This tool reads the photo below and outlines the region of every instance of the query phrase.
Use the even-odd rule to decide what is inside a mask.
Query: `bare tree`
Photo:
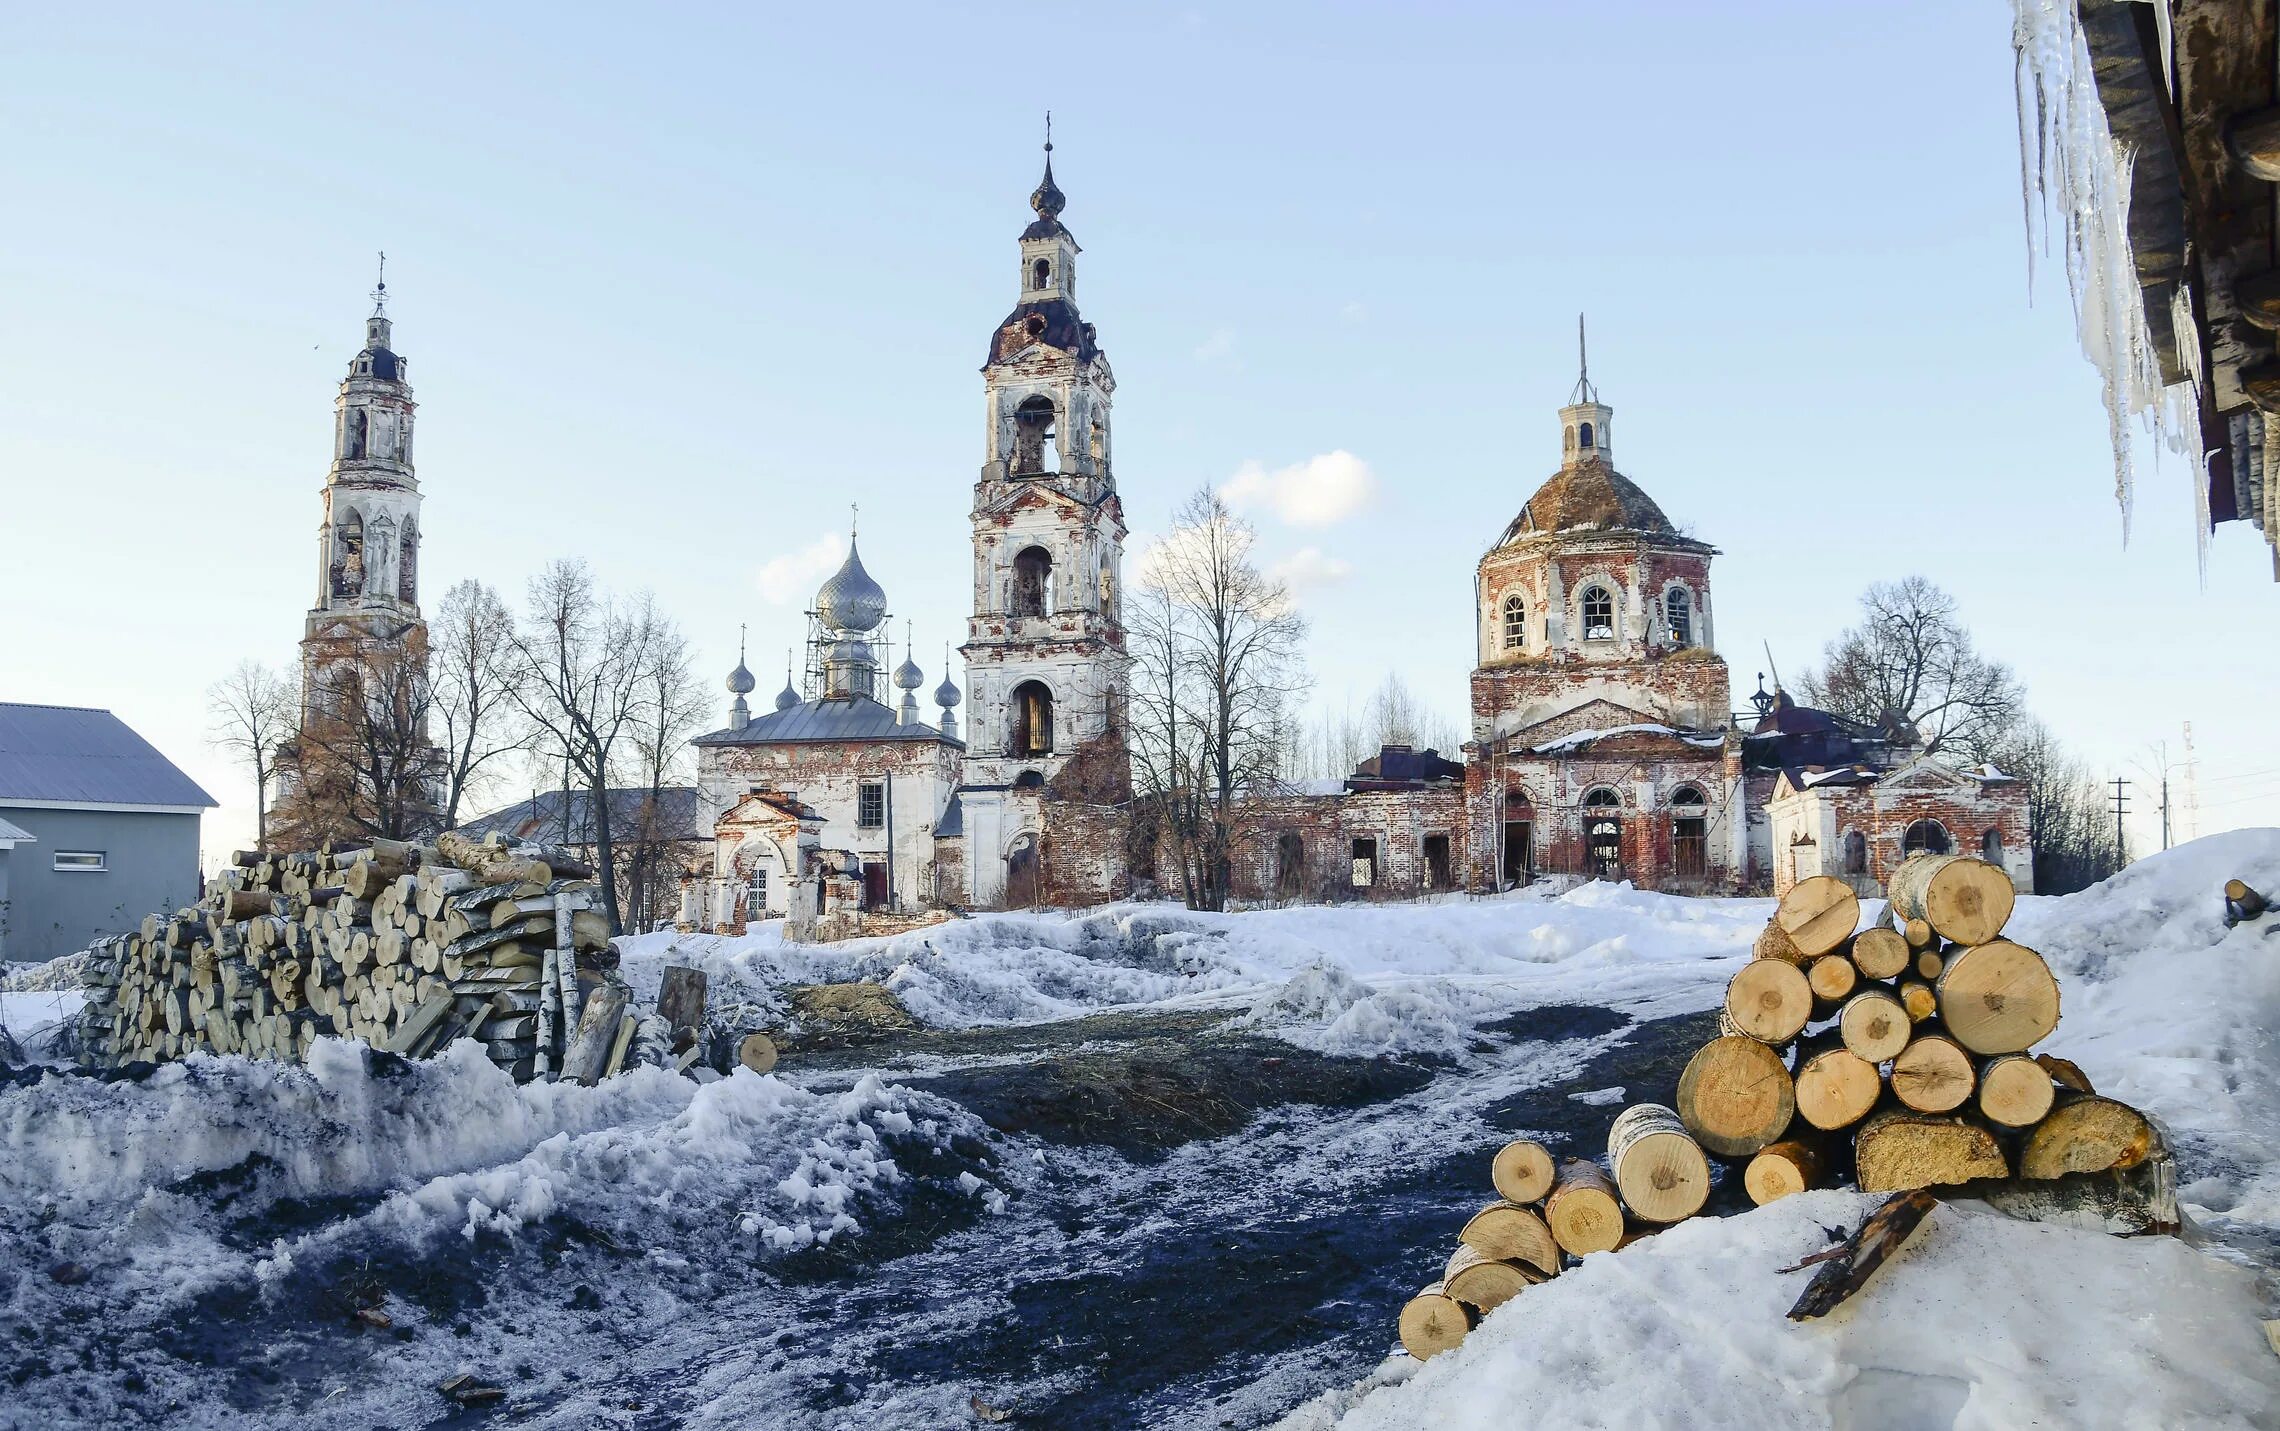
[[[1282,583],[1265,575],[1253,558],[1254,531],[1207,488],[1193,495],[1175,514],[1170,532],[1147,558],[1127,640],[1134,655],[1132,752],[1159,836],[1172,845],[1187,903],[1196,908],[1223,909],[1231,883],[1233,851],[1246,802],[1277,785],[1284,766],[1294,703],[1308,685],[1299,654],[1307,627]]]
[[[415,630],[395,639],[360,638],[332,653],[321,670],[318,689],[309,693],[284,769],[290,770],[290,792],[278,804],[277,824],[294,847],[377,838],[408,840],[431,834],[439,827],[435,796],[439,761],[428,731],[432,699],[424,638]]]
[[[613,776],[651,706],[655,667],[674,649],[687,659],[677,631],[646,596],[628,605],[603,594],[583,562],[558,559],[530,583],[526,617],[513,636],[517,678],[508,688],[540,748],[556,756],[589,797],[591,823],[606,912],[614,933],[625,929],[611,795]]]
[[[1325,712],[1306,725],[1290,765],[1293,778],[1341,779],[1351,775],[1360,762],[1378,754],[1386,745],[1407,745],[1419,749],[1433,749],[1453,759],[1466,738],[1462,728],[1416,696],[1397,673],[1390,672],[1359,711]]]
[[[431,627],[434,717],[441,758],[440,800],[443,828],[455,827],[469,794],[487,788],[496,760],[525,746],[528,732],[517,727],[511,684],[515,676],[513,616],[492,588],[473,578],[460,581],[447,592]]]
[[[2100,784],[2039,719],[2024,720],[1996,756],[1997,766],[2026,783],[2035,890],[2041,894],[2063,894],[2080,890],[2116,872],[2123,863]]]
[[[641,702],[628,736],[630,763],[641,794],[630,815],[624,875],[635,928],[653,927],[665,911],[675,907],[681,873],[674,859],[687,832],[674,824],[676,812],[665,792],[677,776],[685,773],[688,738],[698,730],[706,714],[705,695],[694,674],[688,642],[675,625],[654,612],[652,599],[645,594],[636,603],[636,622],[655,632],[653,646],[641,676]]]
[[[1873,584],[1861,598],[1862,622],[1839,636],[1825,649],[1822,669],[1808,674],[1803,683],[1809,698],[1832,713],[1877,730],[1891,739],[1919,744],[1927,752],[1984,761],[1996,751],[2023,714],[2024,691],[2008,666],[1979,654],[1953,597],[1920,575],[1897,582]]]
[[[209,743],[236,759],[253,773],[256,790],[256,846],[266,848],[271,787],[281,749],[291,737],[300,702],[296,682],[251,659],[242,661],[208,689]]]

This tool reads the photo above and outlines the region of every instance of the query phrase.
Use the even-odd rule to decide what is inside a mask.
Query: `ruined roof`
[[[724,729],[696,737],[691,743],[702,746],[732,746],[803,742],[849,742],[938,741],[963,748],[961,742],[924,723],[902,724],[893,709],[865,695],[806,701],[756,717],[741,728]]]
[[[545,791],[510,806],[461,823],[459,832],[477,840],[494,832],[512,840],[588,846],[598,842],[591,791]],[[692,786],[665,786],[658,791],[656,831],[678,841],[702,841],[710,837],[699,821],[698,791]],[[635,837],[651,794],[647,786],[610,788],[607,796],[613,841],[624,841]]]
[[[192,811],[215,806],[219,803],[113,713],[100,709],[0,702],[0,801],[18,804],[141,806]]]
[[[1683,537],[1652,498],[1604,459],[1592,458],[1564,464],[1524,505],[1497,545],[1501,546],[1526,536],[1563,531],[1633,532],[1691,543],[1692,539]]]
[[[1389,744],[1382,747],[1379,754],[1361,761],[1345,784],[1348,789],[1380,787],[1397,784],[1418,784],[1442,781],[1462,781],[1466,770],[1462,762],[1449,760],[1434,749],[1419,751],[1407,744]]]
[[[1009,361],[1034,343],[1065,351],[1081,362],[1089,362],[1099,351],[1093,326],[1083,321],[1074,304],[1065,298],[1053,297],[1020,303],[995,331],[986,365]]]

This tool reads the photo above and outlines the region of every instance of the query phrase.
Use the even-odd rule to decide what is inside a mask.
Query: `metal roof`
[[[195,809],[213,807],[219,803],[110,711],[98,709],[0,702],[0,800],[62,804],[141,805]]]
[[[937,838],[964,836],[964,815],[962,801],[959,791],[953,791],[943,812],[934,825],[932,833]]]
[[[36,837],[30,833],[4,819],[0,819],[0,845],[8,845],[25,842],[36,842]]]
[[[514,805],[459,824],[460,832],[476,840],[495,832],[511,839],[582,846],[598,842],[593,820],[594,803],[589,790],[542,792]],[[694,786],[667,786],[658,791],[658,830],[672,840],[709,841],[712,832],[700,825],[698,793]],[[636,835],[650,791],[647,787],[622,787],[609,790],[609,806],[613,840],[630,840]]]
[[[741,729],[723,729],[694,738],[693,745],[728,746],[800,742],[903,741],[940,742],[963,748],[960,742],[923,723],[900,724],[895,710],[864,695],[807,701],[756,717]]]

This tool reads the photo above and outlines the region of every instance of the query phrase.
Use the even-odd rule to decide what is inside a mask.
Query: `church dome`
[[[789,709],[800,704],[802,699],[787,677],[787,684],[775,699],[775,708],[780,711]]]
[[[945,709],[955,708],[963,698],[959,687],[947,676],[934,693],[935,703]]]
[[[908,656],[897,668],[893,677],[896,686],[906,691],[914,691],[923,684],[923,673]]]
[[[1529,535],[1571,531],[1620,531],[1675,538],[1681,535],[1653,499],[1604,459],[1588,459],[1564,465],[1528,499],[1503,537],[1505,544]]]
[[[823,585],[816,598],[816,612],[826,627],[840,631],[867,632],[877,627],[887,612],[885,591],[868,575],[851,538],[849,555],[840,570]]]
[[[726,688],[732,693],[740,696],[748,694],[756,688],[756,679],[741,660],[726,679]]]

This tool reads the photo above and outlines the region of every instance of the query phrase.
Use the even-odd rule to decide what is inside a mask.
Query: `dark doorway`
[[[1377,863],[1378,858],[1377,843],[1374,838],[1360,838],[1353,840],[1351,848],[1352,870],[1352,884],[1356,889],[1363,890],[1374,888],[1378,878]]]
[[[1030,908],[1037,904],[1039,897],[1039,859],[1035,836],[1026,834],[1019,839],[1007,857],[1007,874],[1004,903],[1007,908]]]
[[[1701,882],[1707,878],[1707,802],[1698,787],[1686,784],[1672,795],[1672,841],[1674,878],[1682,881]]]
[[[1614,880],[1622,875],[1622,841],[1620,799],[1612,790],[1600,786],[1588,793],[1584,802],[1587,874],[1593,878]]]
[[[1429,888],[1437,891],[1450,889],[1453,885],[1449,835],[1435,834],[1424,837],[1423,850]]]
[[[1275,897],[1282,900],[1296,900],[1303,897],[1305,885],[1304,846],[1302,837],[1297,831],[1285,831],[1278,835],[1276,843]]]
[[[863,865],[863,908],[868,909],[884,909],[889,901],[888,879],[888,866],[883,862],[865,861]]]

